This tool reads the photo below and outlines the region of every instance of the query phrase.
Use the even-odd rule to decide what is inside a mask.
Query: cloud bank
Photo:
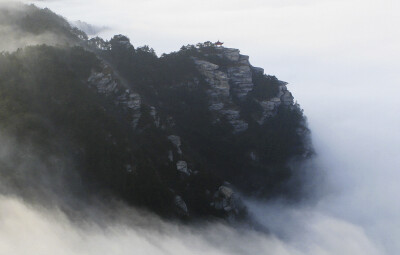
[[[354,254],[373,255],[383,254],[366,235],[361,228],[340,220],[311,212],[296,211],[294,215],[285,215],[297,220],[302,219],[304,226],[298,227],[285,223],[282,227],[287,226],[297,237],[292,236],[282,239],[275,236],[247,229],[236,229],[217,223],[204,224],[196,228],[169,223],[159,220],[155,216],[143,215],[132,209],[126,209],[124,213],[113,211],[121,222],[108,223],[100,225],[88,221],[78,224],[70,221],[68,217],[59,210],[47,210],[27,205],[19,199],[0,196],[0,253],[5,254],[59,254],[63,255],[82,254],[88,255],[95,254],[149,254],[153,255],[176,254],[211,254],[215,255],[232,254],[263,254],[286,255]],[[101,212],[97,212],[97,217],[103,217]],[[129,220],[122,220],[128,216]]]
[[[264,67],[267,72],[291,83],[290,88],[308,116],[318,156],[314,162],[326,175],[326,180],[317,189],[322,198],[313,204],[294,206],[279,202],[267,204],[249,200],[248,204],[255,218],[271,230],[270,235],[249,229],[235,229],[219,224],[205,224],[197,229],[162,221],[125,208],[115,211],[122,222],[107,221],[104,226],[86,219],[83,224],[77,224],[60,210],[36,207],[14,197],[4,196],[0,199],[0,254],[7,254],[89,254],[128,254],[135,253],[158,254],[271,254],[275,255],[332,254],[398,254],[400,250],[400,205],[397,198],[400,193],[399,178],[400,154],[400,117],[397,113],[400,78],[397,62],[400,56],[400,33],[396,26],[399,22],[400,3],[394,0],[306,1],[234,1],[163,1],[159,0],[143,1],[116,0],[111,3],[105,0],[95,1],[56,0],[52,1],[35,1],[40,6],[47,6],[71,20],[82,20],[97,26],[106,26],[111,29],[100,34],[107,37],[118,32],[129,35],[135,45],[150,44],[159,53],[175,50],[184,44],[219,39],[226,42],[227,46],[240,48],[244,54],[249,54],[253,64]],[[90,212],[101,219],[101,209],[94,209]],[[157,227],[142,227],[150,221],[157,222]],[[137,219],[130,223],[127,219]]]

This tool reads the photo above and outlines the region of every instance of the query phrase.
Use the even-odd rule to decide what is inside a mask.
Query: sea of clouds
[[[116,33],[127,34],[135,45],[150,44],[159,54],[176,50],[182,45],[210,40],[223,40],[228,47],[237,47],[250,56],[253,64],[265,68],[266,72],[291,83],[289,88],[304,109],[308,118],[317,155],[312,164],[324,174],[324,181],[313,187],[319,199],[291,206],[283,201],[265,203],[248,198],[246,202],[254,218],[270,229],[271,233],[265,233],[252,229],[230,227],[222,224],[204,223],[194,228],[174,222],[165,222],[155,216],[117,203],[111,212],[102,205],[91,205],[86,211],[88,216],[77,222],[73,220],[57,205],[48,207],[30,203],[7,192],[0,197],[0,254],[208,254],[335,255],[339,254],[364,255],[400,254],[400,186],[397,182],[400,178],[400,142],[399,85],[400,31],[396,26],[400,21],[400,3],[394,0],[306,1],[243,1],[208,0],[204,1],[116,0],[111,2],[107,0],[55,0],[34,2],[41,7],[47,6],[72,21],[81,20],[106,29],[99,34],[107,38]],[[3,137],[0,160],[6,161],[15,150],[15,146]],[[26,41],[35,44],[33,40]]]

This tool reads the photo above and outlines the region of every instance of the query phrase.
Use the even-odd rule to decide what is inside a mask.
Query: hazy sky
[[[81,20],[95,25],[110,27],[101,34],[107,38],[118,32],[128,35],[135,46],[147,44],[154,48],[158,54],[177,50],[184,44],[220,40],[225,42],[227,47],[240,48],[243,54],[249,55],[253,65],[263,67],[266,72],[290,83],[289,88],[304,109],[309,120],[316,149],[319,155],[316,161],[327,173],[332,192],[326,195],[313,209],[299,210],[253,204],[256,214],[272,228],[279,222],[293,220],[293,224],[282,224],[280,231],[295,243],[305,241],[307,254],[400,254],[400,184],[400,111],[399,95],[400,75],[400,0],[206,0],[200,1],[182,0],[54,0],[35,2],[41,7],[47,6],[72,21]],[[279,244],[281,254],[303,254],[299,250]],[[300,235],[293,229],[293,225],[306,231]]]

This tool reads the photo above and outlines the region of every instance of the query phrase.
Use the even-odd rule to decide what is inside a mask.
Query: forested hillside
[[[26,38],[48,34],[58,35],[63,41],[56,43],[43,41],[41,45],[23,47],[15,51],[5,51],[0,54],[0,131],[15,138],[18,144],[34,149],[34,153],[51,170],[53,157],[68,158],[72,165],[62,170],[77,173],[86,193],[117,197],[131,204],[146,207],[162,215],[188,217],[202,216],[235,217],[244,215],[245,209],[241,203],[238,192],[267,199],[281,197],[296,199],[301,190],[301,184],[289,162],[306,160],[313,153],[303,112],[283,82],[250,64],[248,56],[241,55],[239,50],[215,46],[210,42],[184,46],[179,51],[159,56],[148,46],[134,47],[126,36],[118,35],[107,41],[97,37],[90,39],[81,31],[72,27],[62,18],[48,10],[40,10],[33,6],[0,8],[3,17],[10,17],[0,20],[2,26],[12,27],[19,36]],[[5,162],[0,162],[0,174],[14,185],[25,186],[24,179],[19,178]],[[25,160],[28,152],[14,154],[16,162]],[[32,167],[33,176],[38,175],[42,169]],[[27,192],[22,196],[33,195]]]

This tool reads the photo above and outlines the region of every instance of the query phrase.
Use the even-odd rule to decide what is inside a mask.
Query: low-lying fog
[[[89,210],[97,222],[72,223],[60,210],[30,205],[15,197],[6,195],[0,197],[0,254],[209,254],[338,255],[400,254],[400,186],[397,182],[400,178],[400,118],[399,87],[400,31],[397,26],[400,21],[400,3],[395,0],[310,0],[300,1],[254,0],[246,1],[208,0],[204,1],[180,0],[167,1],[89,0],[83,1],[67,0],[35,1],[41,7],[47,6],[74,22],[79,19],[98,26],[105,26],[111,28],[101,34],[108,36],[115,33],[128,34],[135,45],[149,44],[159,53],[178,49],[183,44],[209,40],[224,40],[227,47],[240,48],[244,54],[249,54],[254,65],[264,67],[267,73],[289,82],[295,97],[305,110],[313,136],[313,141],[318,154],[313,163],[327,176],[314,187],[319,201],[293,206],[279,201],[267,204],[248,199],[247,203],[254,217],[272,231],[269,235],[249,229],[235,229],[222,225],[210,224],[192,228],[162,221],[153,216],[118,205],[113,213],[95,207]],[[6,158],[9,148],[1,148],[0,157]],[[110,213],[116,215],[109,221]]]

